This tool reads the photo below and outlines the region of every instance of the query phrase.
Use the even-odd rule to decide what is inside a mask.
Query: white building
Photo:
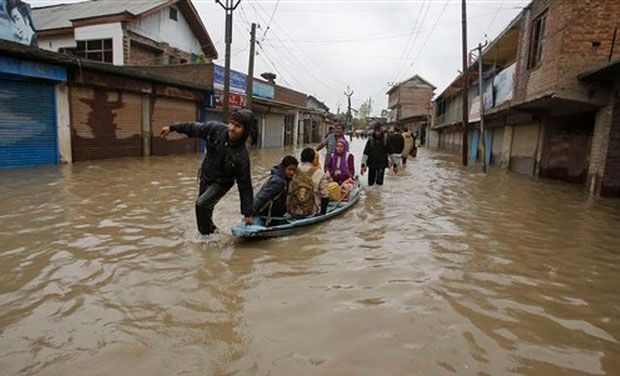
[[[32,9],[32,15],[39,40],[39,47],[53,51],[70,54],[90,60],[111,63],[115,65],[148,65],[179,64],[195,62],[209,62],[217,57],[217,51],[205,27],[190,0],[91,0],[84,2],[43,7]]]

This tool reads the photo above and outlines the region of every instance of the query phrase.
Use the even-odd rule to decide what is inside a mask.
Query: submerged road
[[[193,209],[199,155],[101,161],[62,167],[0,172],[0,374],[5,375],[247,375],[617,375],[620,369],[620,201],[593,199],[576,186],[492,170],[485,176],[459,166],[459,157],[422,149],[401,176],[388,175],[385,187],[368,189],[360,203],[343,217],[307,229],[295,236],[264,241],[239,242],[227,230],[241,218],[236,188],[216,208],[215,221],[223,231],[206,240],[196,233]],[[253,150],[253,177],[256,186],[287,150]],[[357,139],[353,146],[358,155],[363,143]]]

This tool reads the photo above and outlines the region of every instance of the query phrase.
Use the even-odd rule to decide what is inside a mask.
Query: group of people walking
[[[256,118],[250,110],[242,109],[233,112],[228,124],[212,121],[205,123],[177,123],[162,129],[160,136],[166,139],[171,132],[184,134],[189,137],[199,138],[205,141],[207,151],[200,170],[200,180],[199,195],[195,207],[198,229],[201,234],[210,235],[217,229],[212,220],[214,207],[236,182],[239,191],[240,209],[246,224],[277,225],[286,214],[296,217],[303,217],[326,214],[330,200],[338,202],[347,200],[356,183],[355,160],[349,149],[349,142],[345,139],[343,127],[338,124],[316,148],[304,148],[298,158],[290,155],[284,157],[278,165],[274,166],[268,179],[254,197],[250,169],[250,159],[246,144],[248,137],[256,128]],[[391,167],[396,173],[401,163],[405,164],[409,155],[414,155],[415,139],[406,129],[402,134],[398,129],[388,136],[382,123],[377,123],[365,146],[361,163],[361,174],[368,172],[368,182],[370,186],[383,184],[386,168]],[[320,164],[319,151],[326,147],[326,156],[324,164]]]

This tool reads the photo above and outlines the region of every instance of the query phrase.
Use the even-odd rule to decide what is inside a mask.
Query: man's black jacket
[[[245,144],[248,131],[241,140],[230,141],[228,135],[228,125],[215,121],[205,123],[181,123],[170,126],[171,131],[181,133],[193,138],[200,138],[206,142],[206,154],[201,167],[200,177],[201,181],[207,184],[215,183],[232,186],[236,180],[239,191],[241,212],[244,216],[251,216],[253,212],[253,192],[251,179],[249,154]]]

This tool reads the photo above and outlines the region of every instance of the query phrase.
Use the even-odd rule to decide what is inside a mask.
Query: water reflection
[[[471,375],[614,374],[620,367],[620,253],[620,202],[591,199],[577,187],[495,171],[485,176],[460,168],[457,156],[422,151],[398,177],[389,173],[385,187],[368,189],[364,199],[348,215],[291,237],[257,242],[239,242],[224,231],[207,240],[196,233],[193,212],[199,156],[114,160],[0,173],[0,368],[4,374],[232,374],[457,374]],[[274,163],[291,150],[252,151],[254,185],[259,186]],[[231,191],[216,209],[215,222],[224,230],[240,219],[237,192]],[[353,142],[358,158],[362,142]]]

